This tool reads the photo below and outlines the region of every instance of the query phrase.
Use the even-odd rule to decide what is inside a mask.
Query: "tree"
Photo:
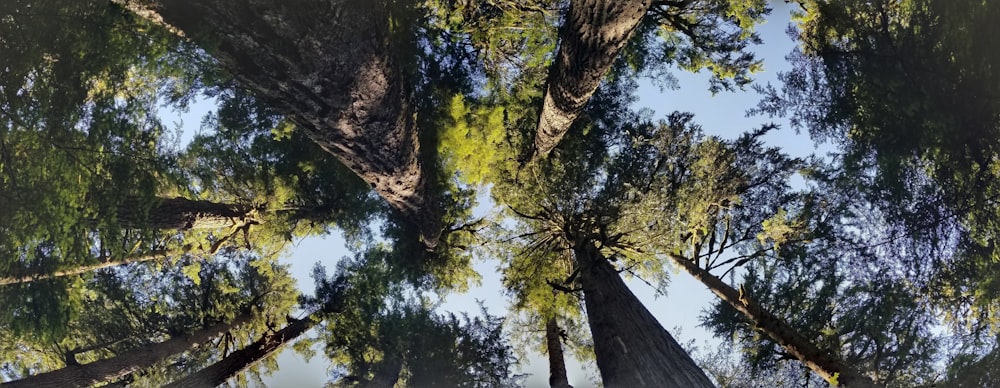
[[[587,309],[587,315],[594,338],[594,347],[603,382],[609,386],[712,386],[704,373],[626,286],[614,268],[591,242],[582,247],[573,247],[580,272],[579,283],[584,292]]]
[[[169,39],[154,33],[141,37],[132,32],[149,26],[109,7],[71,2],[26,3],[6,2],[0,10],[3,17],[0,55],[11,59],[1,80],[0,108],[0,224],[5,231],[0,238],[0,269],[4,274],[26,268],[31,272],[44,272],[63,263],[79,264],[94,257],[95,245],[121,258],[138,241],[149,243],[149,233],[129,233],[115,220],[144,222],[164,179],[172,158],[163,150],[163,128],[154,114],[158,93],[167,83],[147,80],[174,71],[180,64],[161,53],[175,47]]]
[[[114,380],[163,360],[170,356],[198,346],[240,325],[250,321],[251,317],[248,313],[238,317],[231,322],[221,322],[189,334],[169,339],[161,343],[153,344],[125,353],[113,358],[97,361],[83,365],[70,366],[54,371],[45,373],[2,384],[11,387],[58,387],[77,386],[84,387]]]
[[[672,256],[675,263],[704,284],[724,302],[747,317],[754,328],[766,334],[783,347],[789,355],[801,361],[826,381],[851,387],[877,386],[870,379],[837,357],[828,355],[826,351],[818,347],[779,317],[766,310],[743,291],[738,291],[707,271],[693,265],[691,260],[684,257]]]
[[[425,245],[431,249],[436,246],[441,230],[441,207],[430,186],[434,178],[426,167],[428,157],[422,154],[412,104],[407,97],[410,86],[404,82],[405,72],[399,65],[407,60],[394,53],[407,50],[404,32],[390,30],[390,18],[394,16],[407,21],[405,15],[392,15],[398,9],[381,2],[376,4],[348,2],[318,8],[306,2],[297,7],[275,6],[269,3],[193,4],[182,2],[150,2],[122,1],[123,6],[142,16],[162,23],[170,30],[194,40],[236,78],[241,85],[288,117],[311,138],[372,186],[397,211],[418,228]],[[255,9],[254,13],[233,13],[233,9]]]
[[[494,191],[528,227],[518,240],[523,244],[519,254],[539,260],[559,258],[562,250],[569,257],[572,269],[566,279],[552,280],[562,287],[582,290],[598,365],[605,384],[611,386],[649,384],[653,386],[711,385],[708,380],[688,356],[626,287],[610,260],[620,261],[622,256],[606,249],[622,242],[621,238],[641,223],[620,219],[628,185],[615,174],[636,174],[628,177],[638,177],[653,168],[653,164],[629,163],[643,153],[626,146],[620,154],[606,155],[606,144],[617,140],[629,131],[592,127],[587,139],[575,139],[569,144],[576,153],[535,166],[543,171],[523,171],[519,182],[508,182]],[[662,275],[654,263],[637,264]],[[621,235],[612,227],[622,224]],[[642,182],[628,182],[638,187]]]
[[[97,264],[81,266],[72,269],[41,274],[17,276],[11,276],[0,278],[0,286],[30,282],[38,280],[75,275],[81,274],[115,266],[149,261],[154,260],[162,260],[166,258],[165,251],[157,251],[146,255],[138,255],[119,261],[112,261],[107,257],[102,258],[101,262]]]
[[[297,293],[294,289],[294,281],[283,267],[228,248],[209,260],[191,260],[187,257],[155,269],[151,266],[136,266],[99,273],[91,279],[74,281],[71,302],[82,304],[69,318],[61,334],[48,335],[29,329],[20,333],[8,326],[0,327],[0,333],[9,334],[11,350],[0,348],[0,365],[6,376],[27,378],[40,373],[99,362],[111,369],[118,362],[104,361],[140,349],[155,349],[155,345],[169,338],[176,338],[219,322],[228,322],[243,314],[250,314],[251,319],[225,336],[214,339],[214,344],[202,344],[199,348],[171,357],[172,364],[130,364],[142,371],[113,373],[150,385],[164,384],[177,376],[196,370],[212,359],[214,354],[226,354],[229,348],[243,346],[281,322],[293,306]],[[23,301],[3,313],[27,318]]]
[[[545,334],[546,340],[546,351],[549,363],[550,374],[549,381],[550,386],[554,388],[572,388],[568,381],[563,352],[561,335],[565,332],[562,332],[555,317],[551,317],[546,322]]]
[[[997,332],[996,309],[995,249],[996,177],[992,165],[996,155],[996,87],[995,56],[988,48],[996,45],[995,22],[1000,7],[980,2],[917,1],[802,2],[794,35],[800,42],[800,48],[790,56],[796,69],[781,76],[781,89],[767,89],[768,95],[758,112],[791,117],[793,125],[809,131],[818,141],[830,141],[840,146],[838,183],[831,190],[842,191],[869,206],[863,210],[882,217],[876,232],[897,244],[879,244],[924,252],[920,255],[901,254],[885,264],[905,269],[906,277],[877,271],[871,278],[887,278],[902,285],[883,291],[893,303],[905,309],[911,297],[924,301],[918,310],[937,309],[950,333],[963,340],[940,347],[976,348],[979,356]],[[922,326],[926,318],[912,318],[899,322],[906,332]],[[874,340],[879,344],[896,343],[891,337]],[[870,303],[884,309],[890,303]]]
[[[743,52],[748,43],[759,40],[753,33],[754,24],[759,23],[769,10],[763,1],[738,2],[724,1],[659,1],[639,0],[624,2],[619,1],[575,0],[570,2],[559,36],[559,49],[550,71],[530,159],[533,160],[548,154],[567,132],[615,61],[620,52],[627,46],[635,31],[639,30],[629,54],[632,65],[638,67],[655,66],[655,62],[667,62],[678,61],[681,67],[694,71],[706,67],[714,71],[715,82],[725,85],[725,79],[734,77],[739,85],[747,83],[746,74],[760,67],[750,54]],[[666,47],[660,57],[651,52],[656,40],[648,35],[657,29]]]
[[[575,0],[570,2],[560,34],[560,46],[555,62],[552,66],[536,133],[531,159],[547,155],[556,145],[582,110],[606,73],[610,69],[618,54],[639,24],[651,4],[650,0],[622,1],[597,1]]]
[[[997,82],[996,63],[1000,60],[990,48],[998,45],[995,20],[1000,14],[997,4],[965,1],[947,2],[918,0],[914,1],[835,2],[802,2],[795,35],[802,45],[792,57],[796,70],[783,75],[781,89],[769,89],[769,97],[760,106],[763,113],[788,115],[799,128],[806,129],[818,140],[830,140],[842,148],[845,185],[863,193],[888,219],[904,228],[915,238],[936,242],[941,251],[955,251],[954,260],[944,260],[938,270],[940,282],[930,289],[950,291],[936,295],[941,307],[956,316],[984,316],[996,313],[992,298],[962,298],[951,289],[983,296],[996,295],[997,283],[987,274],[996,254],[991,238],[996,232],[996,170],[993,164],[997,154]],[[956,267],[980,267],[986,271],[956,271]],[[952,308],[960,306],[970,308],[959,313]]]
[[[264,335],[258,340],[241,349],[226,356],[221,360],[197,372],[172,382],[164,387],[214,387],[222,384],[235,375],[262,359],[276,353],[284,345],[292,341],[319,323],[318,314],[314,313],[304,318],[291,320],[289,324],[272,334]]]
[[[484,318],[436,314],[419,299],[414,300],[404,297],[405,286],[398,281],[399,271],[387,265],[386,258],[394,253],[379,247],[373,247],[354,259],[346,259],[340,263],[334,276],[328,278],[320,266],[313,275],[317,281],[316,297],[307,301],[309,305],[322,306],[332,312],[327,318],[323,331],[329,356],[340,366],[339,378],[333,383],[337,386],[353,386],[390,387],[402,380],[409,386],[454,386],[491,387],[508,386],[513,382],[510,369],[512,361],[511,351],[502,334],[502,320],[484,313]]]

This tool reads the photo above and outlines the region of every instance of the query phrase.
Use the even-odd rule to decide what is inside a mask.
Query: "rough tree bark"
[[[551,67],[530,161],[546,156],[560,141],[589,100],[651,5],[653,0],[572,0],[560,33],[560,41],[557,56]]]
[[[578,281],[583,290],[588,320],[593,338],[597,364],[605,387],[713,387],[712,383],[686,352],[659,323],[628,288],[615,269],[603,256],[592,242],[582,242],[574,247],[575,259],[580,270]]]
[[[232,377],[264,358],[274,353],[282,347],[310,329],[320,322],[319,313],[314,313],[302,319],[295,320],[280,330],[270,335],[265,336],[244,348],[225,357],[221,360],[197,372],[179,380],[173,382],[165,386],[170,388],[193,387],[214,387],[222,384]]]
[[[672,261],[705,285],[722,300],[741,313],[757,328],[779,344],[788,352],[828,382],[849,387],[876,387],[880,386],[838,358],[820,349],[805,337],[778,317],[764,308],[747,295],[742,295],[738,291],[707,271],[697,266],[685,257],[670,254]]]
[[[554,316],[546,321],[546,347],[548,356],[550,371],[549,383],[552,388],[573,388],[569,383],[565,363],[559,327]]]
[[[68,366],[61,369],[1,384],[5,388],[23,387],[28,388],[42,388],[89,387],[99,383],[117,380],[131,373],[147,368],[172,356],[196,347],[233,329],[250,321],[252,317],[248,314],[243,314],[231,322],[218,324],[189,334],[175,337],[163,342],[150,345],[127,352],[112,358],[105,359],[82,365]]]
[[[199,200],[192,200],[180,197],[171,198],[159,197],[154,200],[155,204],[146,212],[138,199],[125,200],[118,206],[116,215],[118,223],[127,228],[149,228],[164,230],[215,229],[239,226],[252,221],[251,210],[248,206]]]
[[[276,2],[269,0],[223,0],[207,2],[180,0],[112,0],[140,16],[165,26],[178,34],[192,39],[230,71],[241,85],[286,115],[307,133],[309,137],[366,181],[395,209],[419,229],[425,246],[432,248],[437,244],[442,228],[440,205],[429,187],[429,177],[421,159],[414,113],[409,101],[403,75],[392,55],[389,14],[385,0],[350,0],[330,1],[300,0]]]

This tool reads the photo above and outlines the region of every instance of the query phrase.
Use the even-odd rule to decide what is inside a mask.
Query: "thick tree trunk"
[[[828,382],[835,383],[848,387],[878,387],[873,381],[839,359],[820,349],[781,319],[762,307],[747,295],[742,295],[738,291],[707,271],[697,266],[685,257],[670,254],[671,260],[705,285],[722,300],[741,313],[756,327],[783,347],[788,352]]]
[[[148,213],[140,212],[141,206],[133,201],[127,201],[119,206],[117,216],[120,223],[125,226],[146,227],[165,230],[212,229],[229,228],[245,224],[250,220],[250,208],[240,205],[182,198],[161,198],[156,199],[155,205],[149,209]]]
[[[148,228],[166,230],[213,229],[228,228],[258,222],[251,217],[252,209],[246,206],[241,205],[200,200],[192,200],[180,197],[171,198],[163,197],[157,197],[145,201],[153,201],[152,206],[137,198],[128,198],[118,205],[115,212],[116,222],[126,228]]]
[[[613,388],[624,387],[713,387],[712,383],[686,352],[659,323],[628,288],[612,265],[604,258],[593,244],[588,242],[577,245],[574,250],[575,258],[580,269],[579,281],[584,293],[587,315],[594,342],[597,363],[605,387]]]
[[[551,67],[536,134],[531,159],[543,158],[558,144],[589,100],[651,5],[652,0],[572,0],[560,33],[560,41],[557,57]]]
[[[235,76],[241,85],[285,114],[316,142],[372,186],[395,209],[420,229],[425,246],[435,247],[442,228],[440,206],[428,187],[430,179],[422,164],[414,114],[409,103],[402,73],[395,63],[390,45],[390,19],[385,0],[296,1],[246,0],[193,1],[185,0],[113,0],[141,16],[164,25],[198,43]]]
[[[196,331],[188,335],[179,336],[160,343],[150,345],[124,353],[115,357],[82,365],[70,366],[57,370],[2,384],[4,388],[24,387],[28,388],[51,387],[55,388],[74,387],[89,387],[99,383],[113,381],[131,373],[147,368],[172,356],[196,347],[251,320],[250,314],[243,314],[230,323],[220,323],[210,327]]]
[[[173,382],[165,386],[174,388],[187,387],[215,387],[224,383],[229,379],[264,358],[274,353],[284,345],[290,342],[316,325],[320,320],[318,314],[314,313],[303,319],[293,321],[285,327],[273,334],[265,336],[244,348],[229,355],[217,362],[197,372],[182,379]]]
[[[572,388],[568,381],[564,358],[564,354],[561,341],[560,329],[554,316],[546,321],[546,345],[548,356],[550,371],[549,383],[552,388]]]
[[[161,250],[145,255],[131,257],[118,261],[111,261],[103,260],[100,263],[51,273],[19,276],[4,277],[0,277],[0,286],[12,284],[28,283],[34,281],[80,274],[120,265],[162,259],[166,258],[167,252]]]

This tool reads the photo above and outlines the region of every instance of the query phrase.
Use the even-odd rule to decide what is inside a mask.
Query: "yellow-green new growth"
[[[442,126],[438,151],[442,157],[445,171],[453,174],[457,173],[462,182],[472,185],[482,184],[492,172],[494,163],[498,158],[499,150],[505,133],[504,118],[504,111],[503,107],[469,106],[462,95],[456,95],[451,99],[446,120]]]

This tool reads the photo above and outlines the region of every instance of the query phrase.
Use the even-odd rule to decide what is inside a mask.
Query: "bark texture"
[[[215,387],[224,383],[229,379],[264,358],[274,353],[284,345],[290,342],[316,325],[320,321],[318,315],[314,313],[306,318],[293,321],[285,327],[271,335],[265,336],[244,348],[229,355],[217,362],[201,370],[182,379],[173,382],[165,386],[170,388],[191,387],[203,388],[208,387]]]
[[[550,371],[549,383],[552,388],[573,388],[569,383],[565,363],[559,327],[556,320],[553,316],[546,321],[546,345],[548,356]]]
[[[840,385],[848,387],[879,387],[873,381],[839,359],[820,349],[789,325],[746,295],[740,295],[740,292],[707,271],[697,266],[685,257],[670,255],[671,259],[679,266],[705,285],[722,300],[741,313],[752,322],[754,326],[778,343],[788,352],[824,379],[831,383],[835,381]]]
[[[146,255],[130,257],[120,261],[110,261],[106,258],[102,259],[100,263],[92,265],[82,266],[67,270],[41,274],[18,276],[0,277],[0,286],[12,284],[28,283],[34,281],[81,274],[104,268],[133,263],[162,259],[166,258],[167,251],[156,251]]]
[[[409,103],[403,76],[393,57],[389,34],[391,21],[385,0],[342,0],[336,1],[294,0],[277,2],[269,0],[223,0],[207,2],[182,0],[113,0],[141,16],[164,25],[180,35],[193,39],[233,74],[241,85],[286,115],[307,133],[309,137],[367,182],[395,209],[419,228],[424,244],[429,248],[435,247],[442,229],[440,205],[431,193],[427,174],[421,160],[414,113]]]
[[[18,387],[33,388],[41,388],[89,387],[99,383],[113,381],[127,375],[149,367],[172,356],[197,347],[204,343],[229,331],[251,320],[250,314],[244,314],[229,323],[220,323],[210,327],[196,331],[190,334],[176,337],[160,343],[150,345],[127,352],[112,358],[105,359],[82,365],[68,366],[64,368],[14,381],[1,384],[4,388],[14,388]]]
[[[560,33],[560,41],[557,56],[551,67],[533,147],[531,160],[546,156],[560,141],[591,97],[651,5],[653,0],[572,0]]]
[[[180,197],[172,198],[162,198],[156,198],[156,203],[146,212],[138,199],[126,200],[119,205],[116,214],[118,222],[122,225],[129,228],[151,228],[165,230],[212,229],[229,228],[245,224],[252,221],[250,208],[240,205],[198,200],[192,200]]]
[[[714,387],[712,383],[685,351],[659,323],[628,288],[612,265],[604,258],[592,243],[580,243],[573,249],[580,270],[579,283],[583,290],[588,319],[593,338],[597,364],[605,387],[613,388],[624,387]]]

